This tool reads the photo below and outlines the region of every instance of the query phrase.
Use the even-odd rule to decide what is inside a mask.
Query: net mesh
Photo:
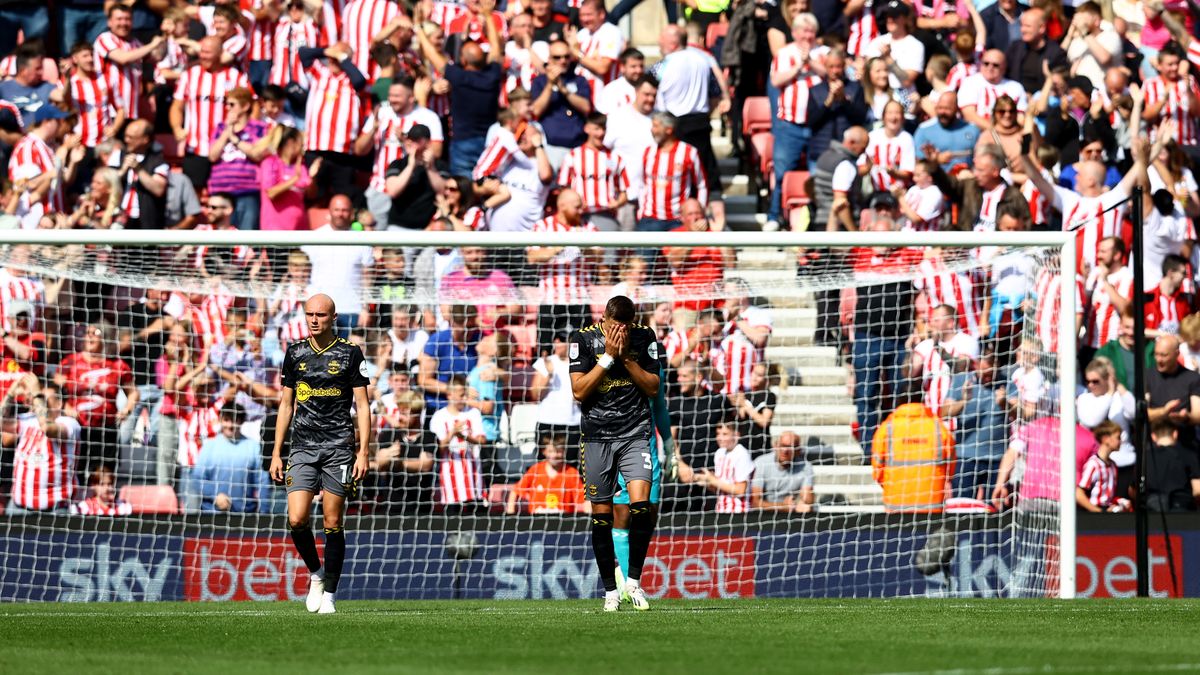
[[[348,560],[340,595],[352,598],[593,597],[599,588],[578,472],[578,408],[570,394],[567,333],[597,319],[612,294],[631,296],[661,343],[672,444],[656,443],[663,467],[659,523],[642,583],[653,597],[1054,596],[1058,591],[1060,399],[1059,358],[1074,358],[1074,340],[1057,336],[1061,281],[1057,250],[1040,248],[753,249],[419,248],[354,246],[121,247],[16,244],[0,247],[0,296],[6,340],[0,367],[4,444],[0,490],[6,511],[0,526],[0,598],[41,600],[282,599],[303,597],[307,572],[285,535],[286,490],[267,478],[283,351],[307,335],[302,301],[316,291],[335,297],[342,333],[364,350],[374,425],[370,471],[348,508]],[[466,401],[452,403],[428,386],[453,374],[467,378]],[[486,439],[438,444],[447,420],[460,418]],[[237,403],[246,418],[223,429],[220,411]]]

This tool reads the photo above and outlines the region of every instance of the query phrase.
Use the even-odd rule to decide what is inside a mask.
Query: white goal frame
[[[350,232],[322,231],[34,230],[0,230],[0,245],[19,244],[52,245],[167,246],[203,245],[208,246],[272,246],[293,248],[306,245],[405,247],[447,246],[523,247],[535,244],[611,248],[659,248],[665,246],[756,248],[849,248],[866,246],[972,248],[983,246],[1059,249],[1063,266],[1074,264],[1077,247],[1076,235],[1064,232],[873,232],[869,233],[775,232],[672,232],[668,233],[624,232],[554,233],[387,231]],[[1060,382],[1066,383],[1061,391],[1060,468],[1061,498],[1059,506],[1059,598],[1070,599],[1076,595],[1075,419],[1074,383],[1077,379],[1076,340],[1061,340],[1058,363]],[[1076,335],[1074,292],[1062,292],[1059,322],[1060,336]]]

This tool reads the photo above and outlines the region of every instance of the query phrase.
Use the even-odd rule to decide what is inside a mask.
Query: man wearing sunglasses
[[[557,170],[566,154],[572,149],[583,144],[587,138],[584,127],[587,116],[592,110],[591,97],[591,87],[587,79],[577,73],[570,47],[566,41],[558,40],[550,44],[546,72],[533,80],[531,89],[533,114],[544,127],[546,135],[546,150],[553,168]]]
[[[992,116],[996,101],[1002,96],[1006,94],[1015,101],[1019,116],[1024,115],[1027,105],[1027,96],[1024,88],[1019,82],[1005,78],[1007,62],[1004,52],[997,49],[989,49],[984,53],[980,63],[980,71],[964,80],[958,92],[958,104],[963,117],[966,121],[986,131],[992,127]]]

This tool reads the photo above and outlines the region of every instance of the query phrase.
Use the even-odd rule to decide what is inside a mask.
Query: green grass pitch
[[[614,675],[725,673],[902,673],[981,674],[1200,672],[1200,601],[811,600],[657,601],[649,613],[603,614],[599,600],[586,601],[342,602],[335,616],[308,615],[300,603],[156,604],[41,604],[0,606],[0,673],[373,673],[524,673]]]

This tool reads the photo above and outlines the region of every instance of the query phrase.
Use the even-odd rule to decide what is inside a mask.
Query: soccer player
[[[658,450],[658,437],[661,436],[664,456],[672,459],[674,455],[674,443],[671,435],[670,420],[667,405],[665,371],[667,367],[665,349],[659,343],[656,347],[659,360],[659,385],[657,395],[650,400],[650,409],[654,428],[649,437],[649,450],[652,469],[649,496],[651,519],[651,537],[657,520],[661,489],[662,470]],[[619,587],[624,588],[623,580],[628,569],[630,557],[629,536],[630,499],[624,476],[618,474],[618,489],[613,501],[613,533],[614,547],[617,560],[617,578]],[[627,593],[621,592],[621,602],[631,602],[631,598]]]
[[[649,498],[653,466],[649,438],[653,432],[649,400],[659,393],[659,346],[651,329],[634,323],[635,306],[628,297],[618,295],[608,301],[601,321],[571,333],[569,343],[570,372],[573,392],[582,409],[582,431],[581,460],[587,497],[592,504],[592,544],[605,590],[604,611],[617,611],[621,602],[615,574],[616,560],[613,537],[613,498],[618,472],[626,478],[629,497],[629,538],[630,556],[625,588],[635,609],[647,610],[649,606],[639,582],[654,523]]]
[[[341,523],[346,499],[357,492],[357,484],[369,469],[369,445],[372,427],[366,364],[360,348],[333,334],[337,314],[331,297],[318,293],[307,300],[304,309],[311,337],[288,346],[281,373],[282,387],[276,430],[286,430],[291,426],[290,453],[286,471],[289,528],[293,543],[312,574],[306,604],[308,611],[326,614],[335,613],[334,601],[345,557],[345,537]],[[321,489],[326,561],[323,569],[308,519],[317,489]],[[281,483],[286,478],[281,453],[285,433],[278,432],[275,437],[270,470],[271,479]],[[356,410],[355,423],[349,418],[352,404]]]

